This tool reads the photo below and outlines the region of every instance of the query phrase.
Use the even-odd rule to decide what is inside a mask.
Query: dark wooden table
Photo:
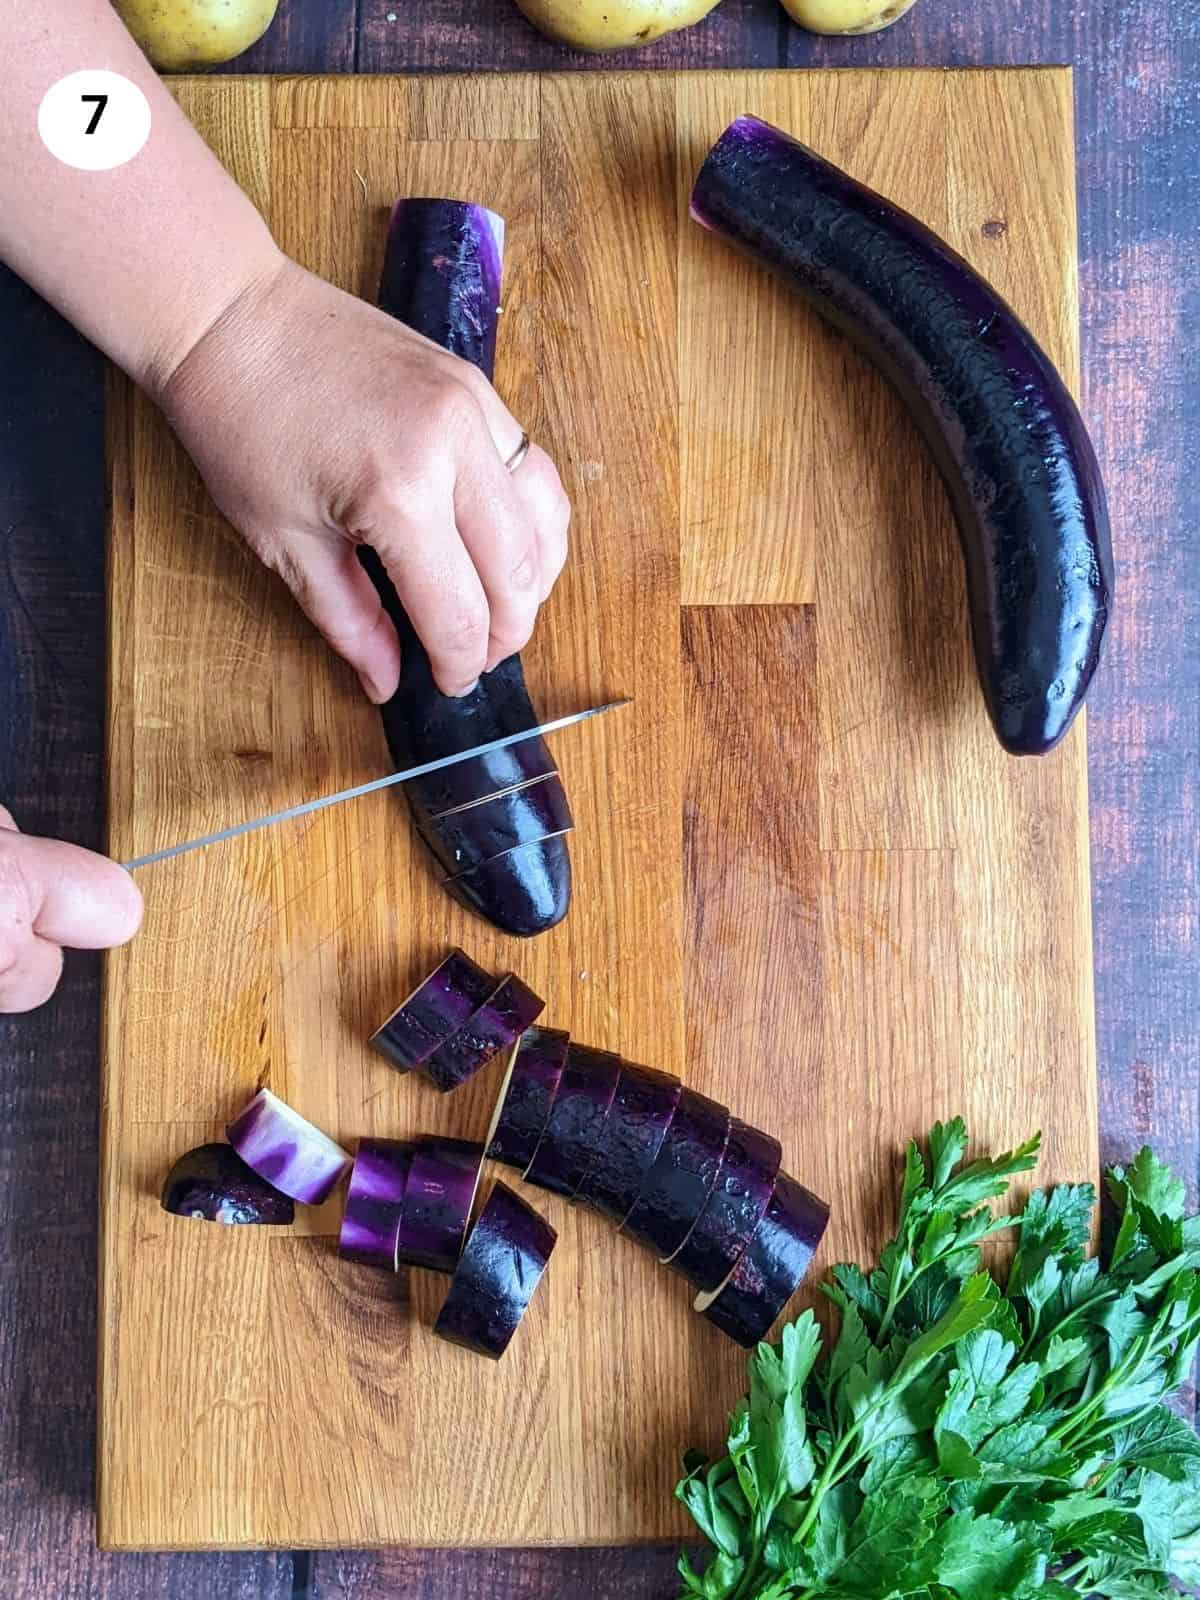
[[[1115,518],[1120,603],[1091,705],[1092,846],[1103,1155],[1119,1159],[1149,1138],[1196,1183],[1200,1146],[1200,1044],[1197,975],[1200,670],[1200,247],[1200,10],[1148,0],[1055,1],[923,0],[901,25],[873,39],[823,42],[789,27],[774,0],[727,0],[705,24],[612,66],[978,65],[1067,62],[1076,66],[1085,410],[1102,454]],[[96,1240],[97,963],[73,959],[58,1001],[28,1019],[0,1019],[0,1593],[8,1600],[278,1600],[294,1597],[567,1600],[674,1596],[673,1550],[99,1556],[94,1548],[92,1504]],[[26,828],[97,845],[102,837],[102,689],[104,665],[102,374],[100,361],[28,291],[0,270],[0,794]],[[595,67],[540,40],[504,0],[282,0],[283,15],[239,70],[361,72]]]

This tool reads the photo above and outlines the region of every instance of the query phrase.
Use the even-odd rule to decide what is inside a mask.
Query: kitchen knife
[[[554,732],[631,703],[628,699],[621,699],[545,722],[535,727],[487,742],[468,750],[440,758],[223,829],[162,849],[139,856],[123,863],[125,868],[131,871],[337,804],[435,772],[475,757],[501,750],[536,737]]]

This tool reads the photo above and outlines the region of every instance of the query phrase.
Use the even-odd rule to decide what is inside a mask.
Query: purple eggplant
[[[161,1203],[165,1210],[179,1216],[226,1224],[271,1224],[289,1226],[294,1222],[294,1203],[251,1169],[227,1143],[209,1143],[190,1150],[175,1163],[164,1182]]]
[[[338,1248],[341,1256],[389,1271],[395,1270],[396,1248],[413,1148],[410,1143],[383,1138],[363,1138],[359,1142],[348,1186]]]
[[[599,1136],[611,1109],[621,1069],[621,1058],[616,1054],[570,1043],[567,1049],[566,1062],[545,1127],[525,1176],[526,1181],[557,1194],[573,1197],[597,1153]]]
[[[717,1181],[693,1229],[668,1264],[703,1292],[717,1288],[731,1272],[756,1231],[770,1201],[782,1158],[779,1141],[734,1118]]]
[[[510,972],[463,1025],[423,1064],[421,1070],[441,1092],[450,1092],[465,1083],[497,1054],[513,1045],[544,1009],[544,1001]]]
[[[555,1230],[536,1212],[504,1185],[497,1181],[489,1193],[460,1258],[445,1301],[433,1326],[437,1335],[497,1361],[509,1345],[544,1272],[556,1242]]]
[[[543,741],[537,738],[488,757],[478,758],[404,785],[420,833],[447,874],[447,888],[456,899],[507,933],[530,937],[558,923],[568,910],[572,877],[565,829],[542,815],[547,795],[522,788],[557,771]],[[502,220],[481,206],[444,199],[400,200],[392,213],[379,296],[381,308],[492,377],[501,278]],[[539,719],[527,693],[519,656],[511,656],[484,675],[469,695],[448,698],[437,689],[426,653],[374,551],[364,550],[361,557],[399,634],[402,653],[401,685],[381,711],[391,758],[397,769],[418,764],[536,726]],[[459,815],[463,808],[503,798],[507,805],[490,804],[473,817]],[[495,848],[497,834],[512,841]]]
[[[455,877],[492,861],[521,846],[533,844],[571,831],[573,820],[560,777],[556,773],[495,796],[418,823],[418,831],[449,877]]]
[[[698,1295],[694,1308],[744,1347],[751,1348],[764,1338],[802,1281],[830,1218],[827,1205],[786,1174],[780,1171],[763,1218],[747,1248],[726,1279],[716,1290]]]
[[[524,1173],[532,1159],[548,1119],[565,1065],[569,1038],[567,1032],[534,1026],[524,1033],[513,1052],[498,1099],[486,1146],[488,1159],[506,1163]]]
[[[402,1072],[421,1065],[466,1022],[497,986],[496,978],[477,965],[459,949],[455,948],[378,1029],[369,1041],[372,1047]]]
[[[621,1231],[654,1251],[664,1261],[682,1245],[701,1214],[716,1183],[728,1139],[731,1119],[726,1108],[697,1092],[684,1088],[660,1149],[643,1182],[634,1205],[622,1225]]]
[[[631,1212],[643,1183],[660,1150],[681,1097],[682,1086],[677,1077],[623,1061],[611,1109],[598,1135],[595,1157],[578,1188],[577,1195],[619,1226]]]
[[[314,1205],[324,1202],[352,1162],[347,1152],[268,1089],[262,1089],[225,1130],[227,1138],[242,1160],[266,1181],[296,1201]]]
[[[484,1157],[482,1146],[458,1139],[428,1138],[415,1143],[409,1166],[396,1239],[395,1267],[416,1266],[449,1274],[455,1270],[466,1234]]]
[[[725,131],[701,167],[692,195],[691,216],[780,276],[872,360],[900,392],[946,482],[963,549],[977,672],[991,719],[1002,746],[1013,754],[1041,754],[1061,740],[1081,704],[1095,670],[1112,603],[1113,563],[1105,496],[1096,457],[1077,407],[1049,358],[995,290],[928,228],[776,128],[744,115]]]

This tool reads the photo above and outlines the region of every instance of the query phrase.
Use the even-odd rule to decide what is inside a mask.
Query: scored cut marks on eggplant
[[[923,224],[775,127],[744,115],[726,129],[700,168],[691,200],[691,216],[779,275],[867,356],[899,391],[945,480],[964,555],[976,665],[989,715],[1002,746],[1014,755],[1044,753],[1063,736],[1081,704],[1095,670],[1112,603],[1113,564],[1107,507],[1097,460],[1077,406],[1052,363],[1001,296],[962,258]]]
[[[571,831],[574,823],[561,781],[556,773],[495,796],[441,814],[437,819],[421,820],[417,829],[447,874],[454,877],[504,855],[512,849]]]
[[[395,1267],[415,1266],[452,1274],[463,1245],[482,1169],[483,1147],[470,1141],[430,1136],[415,1143],[411,1157],[396,1240]]]
[[[596,1153],[577,1190],[577,1196],[620,1226],[632,1210],[644,1181],[659,1152],[679,1102],[683,1086],[676,1077],[660,1071],[623,1061],[611,1109],[596,1140]]]
[[[571,885],[570,855],[563,828],[538,830],[537,808],[544,796],[517,798],[518,788],[557,770],[541,738],[462,763],[403,786],[424,840],[441,839],[437,854],[443,866],[463,844],[448,844],[437,819],[459,808],[512,792],[507,825],[523,841],[485,861],[482,843],[475,851],[479,863],[452,874],[446,885],[454,898],[508,933],[529,937],[556,925],[568,910]],[[390,222],[379,296],[381,308],[492,378],[500,291],[503,220],[482,206],[446,199],[410,199],[397,202]],[[402,665],[399,689],[381,711],[391,757],[397,768],[414,765],[534,727],[540,720],[530,700],[518,655],[511,656],[483,675],[469,695],[444,697],[434,683],[429,659],[378,556],[366,548],[359,554],[400,637]],[[448,826],[447,832],[461,832],[462,823]]]
[[[754,1235],[770,1201],[783,1154],[778,1140],[735,1118],[731,1119],[729,1138],[715,1185],[693,1229],[667,1264],[702,1291],[714,1290],[727,1278]]]
[[[528,1307],[556,1243],[556,1232],[541,1216],[502,1183],[496,1181],[485,1199],[454,1273],[448,1294],[433,1327],[437,1335],[497,1361],[507,1348]]]
[[[635,1203],[620,1230],[656,1252],[661,1261],[672,1255],[684,1241],[700,1215],[715,1184],[729,1134],[730,1116],[726,1107],[685,1087],[660,1149],[643,1182]]]
[[[485,1146],[488,1158],[512,1166],[524,1173],[532,1159],[547,1121],[565,1064],[569,1037],[566,1032],[534,1025],[525,1031],[512,1050],[494,1110]]]
[[[262,1089],[226,1128],[226,1137],[239,1155],[257,1174],[285,1194],[302,1203],[317,1205],[326,1199],[351,1164],[350,1154],[267,1088]]]
[[[725,1281],[714,1290],[697,1295],[694,1308],[743,1346],[749,1349],[764,1338],[803,1279],[830,1217],[826,1204],[781,1170],[765,1213],[751,1241]]]
[[[225,1224],[290,1226],[294,1220],[294,1202],[251,1169],[229,1144],[211,1142],[188,1151],[175,1162],[164,1182],[160,1200],[164,1210],[179,1216]]]
[[[434,970],[427,976],[370,1038],[371,1046],[401,1072],[421,1065],[466,1022],[497,986],[497,979],[474,962],[460,949],[454,948]]]
[[[526,1181],[561,1195],[573,1197],[597,1152],[599,1136],[612,1105],[622,1065],[620,1055],[572,1043],[567,1046],[566,1061],[545,1127],[525,1175]]]
[[[463,1025],[423,1064],[421,1069],[441,1092],[450,1092],[465,1083],[497,1054],[511,1046],[544,1010],[544,1001],[513,974],[509,972]]]
[[[387,1138],[364,1138],[359,1141],[349,1181],[338,1244],[339,1254],[363,1264],[394,1272],[398,1235],[413,1147],[411,1143]]]

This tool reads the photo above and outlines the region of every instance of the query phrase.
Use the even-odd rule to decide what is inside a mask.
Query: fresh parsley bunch
[[[898,1229],[872,1273],[841,1263],[823,1288],[841,1312],[839,1336],[822,1358],[822,1333],[810,1310],[786,1327],[779,1344],[761,1344],[749,1362],[749,1394],[731,1415],[726,1454],[714,1463],[690,1452],[676,1492],[713,1548],[700,1573],[682,1556],[683,1597],[730,1600],[1067,1600],[1073,1595],[1140,1600],[1176,1593],[1171,1580],[1200,1585],[1200,1439],[1164,1402],[1189,1378],[1200,1335],[1200,1217],[1185,1218],[1185,1187],[1146,1147],[1130,1167],[1105,1174],[1116,1222],[1101,1256],[1088,1256],[1095,1191],[1089,1183],[1033,1193],[1020,1214],[995,1216],[987,1203],[1005,1194],[1012,1177],[1035,1166],[1038,1137],[1004,1155],[964,1163],[967,1130],[959,1118],[930,1131],[927,1159],[914,1142],[907,1147]],[[1005,1275],[982,1267],[981,1240],[1003,1229],[1018,1229],[1017,1248]]]

